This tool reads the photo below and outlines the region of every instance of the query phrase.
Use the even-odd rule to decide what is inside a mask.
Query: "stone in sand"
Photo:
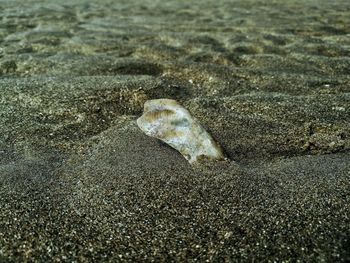
[[[176,101],[171,99],[157,99],[155,100],[149,100],[145,102],[143,115],[137,120],[137,123],[140,128],[146,135],[157,138],[165,142],[180,152],[191,164],[196,162],[201,159],[209,159],[216,160],[225,159],[224,155],[220,147],[193,116],[190,113]]]

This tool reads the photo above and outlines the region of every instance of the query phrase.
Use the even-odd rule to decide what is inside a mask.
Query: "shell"
[[[191,164],[202,158],[209,159],[226,159],[221,148],[205,130],[195,118],[183,107],[176,101],[171,99],[170,99],[157,99],[146,101],[144,105],[144,112],[142,116],[136,120],[139,127],[146,135],[157,138],[163,141],[180,152]]]

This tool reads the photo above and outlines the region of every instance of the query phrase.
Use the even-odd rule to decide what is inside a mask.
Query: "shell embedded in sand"
[[[143,132],[149,136],[157,138],[165,142],[177,150],[191,163],[197,162],[199,158],[218,159],[225,159],[224,155],[221,149],[213,139],[204,129],[195,118],[191,116],[189,112],[176,101],[169,99],[157,99],[155,100],[149,100],[145,102],[143,115],[137,120],[137,124]]]

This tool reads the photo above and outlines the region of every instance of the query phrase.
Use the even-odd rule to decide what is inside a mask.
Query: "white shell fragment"
[[[146,135],[157,138],[165,142],[180,152],[191,164],[195,162],[200,158],[217,159],[225,159],[224,155],[221,149],[213,139],[204,129],[195,118],[191,116],[189,112],[176,101],[171,99],[156,99],[146,101],[144,105],[144,112],[142,116],[137,119],[137,123],[140,128]]]

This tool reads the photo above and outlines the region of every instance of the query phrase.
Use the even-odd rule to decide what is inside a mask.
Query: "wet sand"
[[[95,3],[75,0],[62,4],[43,1],[0,1],[0,262],[232,262],[345,262],[350,260],[350,30],[350,4],[346,1],[203,1],[199,2],[177,1],[100,1]],[[144,135],[135,123],[147,99],[170,98],[178,100],[194,115],[222,146],[230,162],[210,162],[192,166],[177,152],[162,142]]]

